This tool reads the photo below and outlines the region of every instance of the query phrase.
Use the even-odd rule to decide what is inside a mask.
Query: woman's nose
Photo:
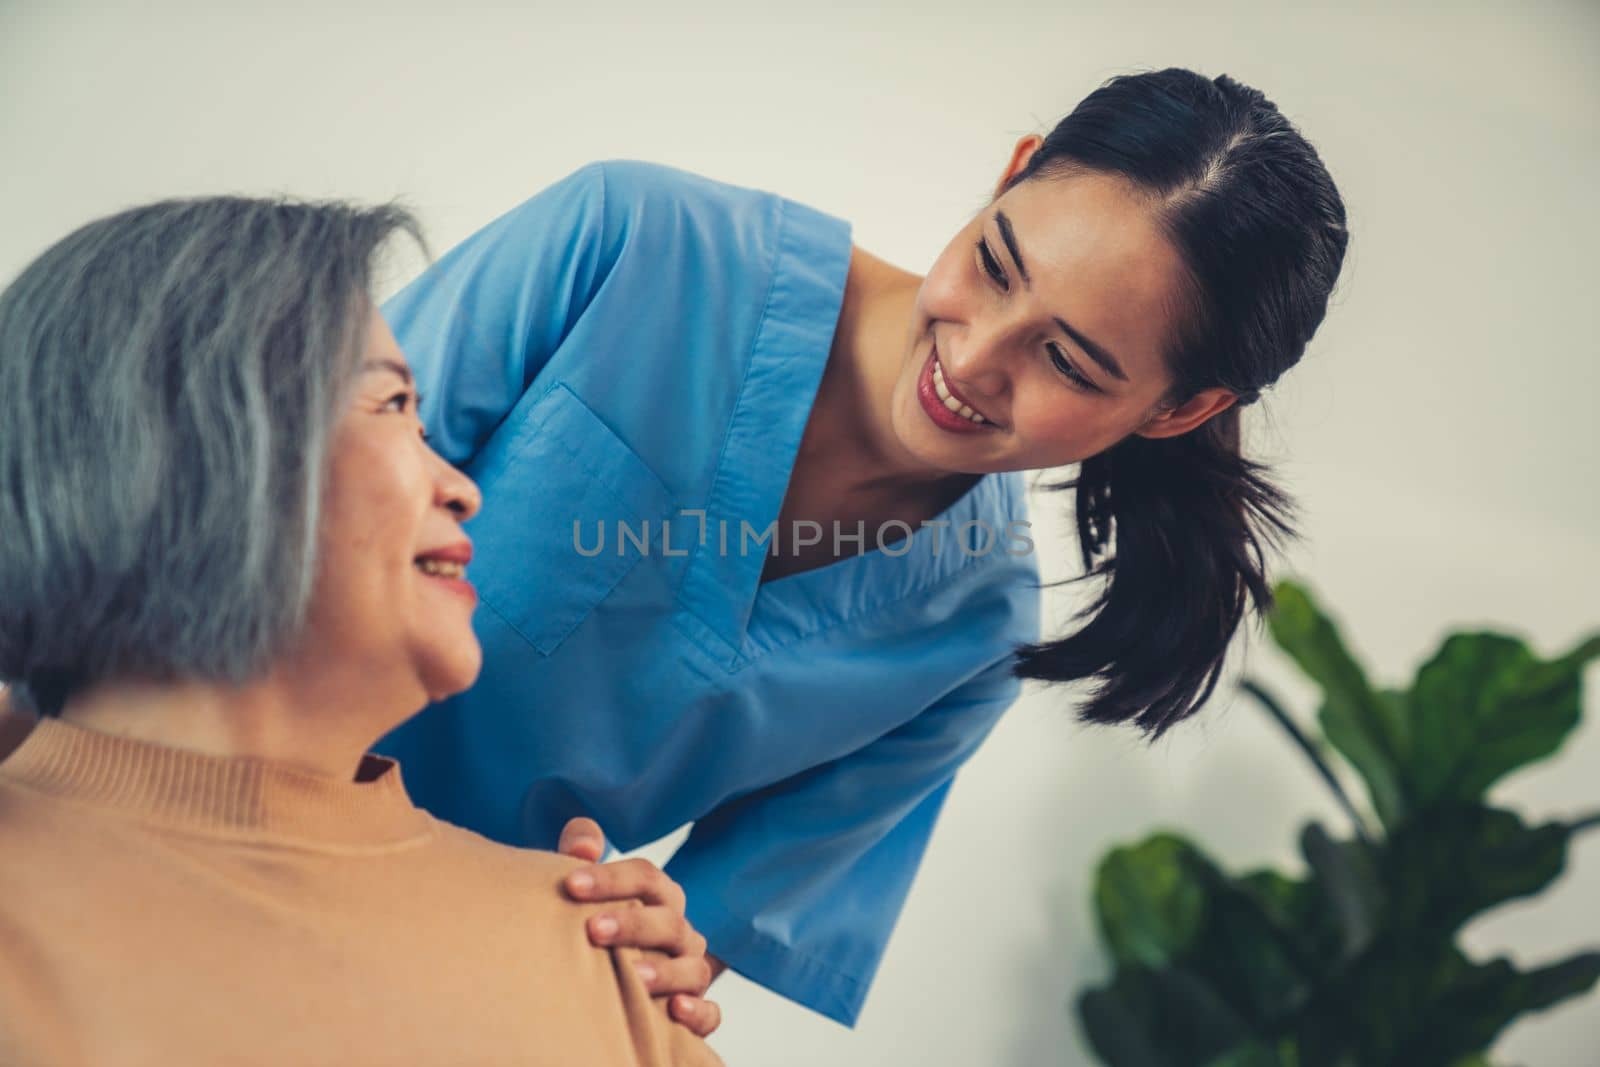
[[[970,327],[959,336],[953,336],[948,339],[949,349],[940,346],[939,359],[946,375],[969,389],[990,396],[1000,395],[1005,389],[1006,371],[1003,339],[995,333],[978,327]]]
[[[451,511],[463,522],[475,516],[481,508],[482,500],[480,490],[472,479],[434,453],[432,457],[436,467],[435,485],[436,489],[436,504]]]

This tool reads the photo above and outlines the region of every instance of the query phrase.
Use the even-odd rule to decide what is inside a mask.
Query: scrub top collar
[[[858,555],[762,584],[757,590],[741,651],[741,663],[836,626],[844,625],[933,589],[969,568],[1002,564],[1009,557],[1032,553],[1031,536],[1026,533],[1026,492],[1020,473],[988,474],[972,485],[962,497],[900,541],[867,550]]]
[[[757,535],[778,517],[799,444],[831,347],[841,308],[851,251],[850,224],[802,204],[778,198],[777,253],[750,361],[729,427],[705,509],[707,537],[695,539],[680,596],[682,627],[704,646],[709,638],[730,669],[742,665],[745,637],[766,557],[764,549],[739,550],[743,522]],[[726,530],[730,550],[721,550],[719,532]]]

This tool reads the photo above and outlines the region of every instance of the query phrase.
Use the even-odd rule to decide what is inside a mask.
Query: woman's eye
[[[1054,344],[1046,346],[1052,362],[1058,371],[1079,387],[1092,390],[1096,388],[1085,376],[1081,374],[1065,356],[1061,349]]]
[[[409,408],[411,397],[410,392],[400,392],[385,400],[380,407],[379,411],[393,411],[399,413],[405,413]]]
[[[1009,284],[1004,272],[988,245],[986,239],[980,239],[978,247],[983,266],[985,271],[1003,291],[1009,291]]]

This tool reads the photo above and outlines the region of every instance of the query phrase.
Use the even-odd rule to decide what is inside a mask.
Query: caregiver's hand
[[[637,969],[654,997],[669,997],[669,1016],[703,1038],[720,1026],[720,1006],[703,998],[714,976],[705,938],[695,931],[685,917],[685,896],[681,888],[657,866],[644,859],[620,860],[605,864],[596,863],[604,853],[604,836],[595,820],[574,817],[565,826],[557,849],[561,854],[597,865],[575,871],[566,878],[566,890],[577,900],[593,902],[639,900],[643,907],[618,909],[591,917],[587,923],[591,943],[606,947],[633,947],[644,951]]]

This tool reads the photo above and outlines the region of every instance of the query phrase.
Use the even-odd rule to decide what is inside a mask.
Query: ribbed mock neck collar
[[[0,782],[10,782],[69,800],[109,808],[184,830],[257,841],[359,848],[399,844],[431,834],[432,820],[412,803],[402,783],[399,764],[379,756],[366,756],[354,781],[333,778],[266,759],[220,757],[124,738],[45,717],[0,766]]]

